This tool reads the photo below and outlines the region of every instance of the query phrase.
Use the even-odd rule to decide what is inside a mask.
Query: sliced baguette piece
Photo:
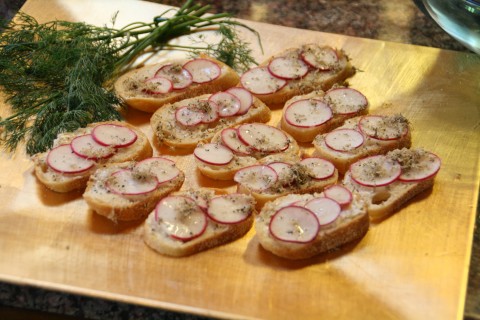
[[[225,128],[232,127],[243,123],[258,122],[268,122],[271,117],[271,111],[266,105],[257,98],[253,97],[253,103],[246,113],[227,117],[220,117],[215,121],[208,123],[200,123],[190,126],[183,125],[176,120],[176,113],[178,109],[187,106],[198,103],[200,101],[208,100],[212,95],[206,94],[167,105],[156,111],[152,116],[150,121],[152,129],[159,142],[174,148],[192,149],[196,147],[198,143],[202,143],[209,142],[215,134]]]
[[[97,169],[94,174],[90,176],[87,186],[83,196],[89,207],[98,214],[106,217],[114,222],[121,221],[129,221],[143,219],[151,212],[159,200],[171,193],[180,189],[185,179],[185,174],[175,166],[174,162],[168,159],[159,157],[149,158],[139,162],[132,161],[128,162],[108,164]],[[121,180],[125,184],[130,183],[135,186],[126,191],[124,186],[118,184],[119,182],[112,178],[114,174],[126,170],[132,174],[127,181]],[[157,182],[156,187],[145,192],[138,191],[138,184],[153,178]]]
[[[254,208],[254,199],[248,195],[232,194],[218,194],[218,190],[203,188],[183,191],[172,194],[173,197],[181,197],[193,199],[195,208],[192,208],[192,204],[191,200],[185,201],[185,205],[181,205],[172,210],[182,210],[183,217],[189,217],[194,212],[205,215],[206,225],[201,231],[190,239],[184,240],[175,236],[174,228],[169,228],[171,221],[167,221],[161,218],[162,214],[156,211],[162,206],[162,201],[169,201],[172,197],[165,198],[159,202],[156,209],[148,216],[144,226],[144,240],[147,245],[157,252],[167,256],[180,257],[191,255],[206,250],[231,242],[244,236],[252,227],[255,213]],[[217,201],[221,198],[234,200],[221,201],[220,208],[217,204],[215,210],[220,210],[231,217],[237,215],[241,216],[241,220],[234,223],[221,223],[212,219],[209,211],[213,206],[211,201]],[[237,204],[242,202],[243,206],[237,206]],[[181,221],[186,221],[185,218]]]
[[[400,164],[401,168],[401,175],[390,183],[379,186],[362,184],[353,177],[351,171],[347,172],[343,180],[343,184],[353,192],[359,193],[365,200],[371,220],[378,221],[383,219],[395,212],[404,205],[412,198],[424,191],[433,187],[435,177],[440,168],[441,162],[439,158],[435,155],[422,149],[407,149],[406,148],[391,151],[384,156],[379,156],[385,161],[394,161]],[[368,178],[374,176],[381,177],[383,173],[379,171],[380,166],[369,164],[372,157],[360,160],[362,164],[354,167],[361,171],[355,171],[355,175],[360,177],[364,176]]]
[[[351,164],[362,158],[373,155],[384,154],[392,150],[402,148],[409,148],[411,145],[411,128],[408,120],[401,115],[384,116],[372,115],[374,117],[382,117],[385,121],[386,125],[382,125],[375,128],[379,133],[383,130],[390,129],[398,133],[398,138],[392,139],[380,139],[369,136],[359,128],[359,122],[370,115],[365,116],[361,116],[346,120],[343,125],[328,133],[318,135],[314,138],[313,143],[315,150],[314,154],[329,160],[334,164],[341,174],[344,174],[349,168]],[[339,151],[333,149],[327,145],[326,140],[327,135],[344,129],[353,129],[358,134],[362,136],[363,142],[360,146],[352,149]]]
[[[357,193],[353,193],[351,202],[347,205],[342,207],[340,212],[334,221],[324,225],[319,225],[318,233],[310,241],[306,242],[285,241],[273,235],[271,227],[271,221],[275,214],[281,209],[290,206],[298,206],[304,208],[307,203],[313,199],[324,198],[324,193],[316,193],[314,194],[290,194],[279,198],[271,202],[266,203],[255,220],[255,226],[256,234],[261,245],[265,249],[280,257],[292,260],[306,259],[337,248],[352,241],[360,239],[366,234],[369,228],[369,219],[364,201]]]
[[[121,76],[117,79],[114,86],[116,92],[129,106],[142,111],[152,113],[164,105],[208,93],[220,91],[232,87],[238,83],[239,77],[236,72],[224,63],[206,55],[200,55],[198,59],[206,59],[213,62],[219,66],[221,71],[220,75],[216,78],[210,81],[203,83],[193,83],[182,89],[175,89],[165,93],[151,93],[147,80],[154,78],[158,70],[167,65],[172,64],[181,67],[193,59],[183,59],[167,61],[160,63],[146,66],[129,71]]]
[[[291,48],[274,55],[259,65],[260,68],[264,67],[267,68],[272,60],[279,58],[290,58],[302,60],[302,55],[309,50],[319,48],[333,51],[336,56],[337,60],[324,70],[310,66],[308,68],[308,73],[300,77],[293,79],[280,79],[286,81],[272,86],[271,93],[255,94],[255,90],[251,90],[251,79],[244,75],[249,71],[244,73],[240,79],[240,85],[248,89],[271,108],[278,108],[283,106],[285,102],[295,96],[309,93],[309,92],[320,89],[325,91],[331,88],[335,84],[341,84],[355,73],[355,70],[346,54],[341,50],[334,49],[330,47],[311,43],[313,44],[305,44],[297,48]],[[267,81],[259,81],[264,83]]]
[[[135,127],[125,122],[115,121],[107,121],[105,122],[93,123],[84,128],[80,128],[73,132],[60,133],[54,142],[53,147],[49,151],[37,154],[32,157],[34,164],[34,172],[39,181],[48,188],[54,191],[64,193],[79,189],[84,189],[90,176],[96,169],[100,165],[111,163],[119,163],[129,161],[138,161],[152,156],[153,152],[151,145],[144,133]],[[47,158],[51,150],[62,145],[68,145],[77,137],[91,133],[94,128],[103,124],[119,126],[128,128],[135,132],[137,138],[134,143],[126,147],[116,148],[115,153],[110,157],[94,161],[94,165],[89,169],[81,172],[73,173],[64,173],[53,170],[47,163]]]

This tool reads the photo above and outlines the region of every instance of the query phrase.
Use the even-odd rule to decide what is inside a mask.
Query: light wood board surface
[[[307,42],[325,43],[345,50],[360,71],[348,82],[367,96],[373,112],[400,112],[412,121],[413,128],[413,146],[428,149],[442,157],[442,167],[433,189],[417,197],[395,215],[372,227],[362,240],[334,252],[301,262],[289,262],[273,256],[260,247],[253,228],[243,239],[187,258],[169,258],[156,254],[142,242],[142,223],[115,225],[90,211],[79,193],[59,194],[49,191],[37,182],[33,174],[32,163],[21,149],[14,156],[2,153],[0,163],[0,280],[149,306],[213,316],[241,318],[300,319],[449,319],[462,318],[479,185],[480,123],[480,57],[476,55],[288,28],[257,23],[246,22],[260,32],[264,47],[264,56],[254,44],[256,58],[260,60],[283,49]],[[138,20],[148,21],[166,9],[162,6],[150,3],[126,1],[58,0],[28,0],[22,10],[42,21],[61,19],[105,25],[118,10],[117,27]],[[233,184],[212,182],[192,169],[193,157],[166,152],[187,174],[185,185],[218,186],[232,190]],[[127,121],[138,126],[152,139],[152,133],[148,125],[149,115],[129,110]],[[8,113],[7,105],[1,103],[0,116]],[[271,124],[277,124],[280,112],[276,109]]]

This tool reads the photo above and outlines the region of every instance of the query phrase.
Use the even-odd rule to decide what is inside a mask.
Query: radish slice
[[[165,183],[170,181],[176,178],[180,174],[180,170],[178,169],[173,161],[165,158],[159,157],[151,157],[153,158],[148,158],[137,163],[133,169],[134,173],[142,175],[152,175],[156,177],[159,184]]]
[[[347,151],[351,151],[361,146],[364,142],[364,138],[362,134],[356,130],[352,129],[339,129],[329,132],[325,137],[325,144],[330,148],[336,151],[344,152]]]
[[[207,214],[210,218],[216,222],[224,224],[231,224],[238,223],[247,219],[251,215],[252,211],[252,203],[248,197],[242,194],[230,194],[216,197],[211,200],[208,207]]]
[[[238,127],[238,135],[240,140],[247,145],[258,151],[265,152],[278,152],[286,150],[290,146],[290,141],[284,132],[274,127],[263,124],[254,123],[252,124],[245,124]]]
[[[191,74],[193,82],[198,83],[204,83],[212,81],[216,79],[220,76],[221,72],[220,66],[216,63],[210,60],[206,59],[194,59],[184,64],[183,68],[187,70]]]
[[[240,110],[241,104],[240,100],[232,94],[225,92],[219,92],[210,96],[209,100],[217,105],[217,111],[220,117],[227,117],[235,115]]]
[[[73,151],[79,156],[85,158],[95,160],[107,158],[114,154],[115,150],[112,146],[105,146],[98,143],[94,140],[92,134],[88,134],[80,136],[73,139],[70,143]]]
[[[155,209],[155,218],[161,225],[166,233],[170,235],[172,238],[184,241],[188,241],[202,235],[206,229],[208,221],[206,215],[193,199],[187,197],[177,196],[169,196],[160,200]]]
[[[311,158],[306,158],[300,161],[300,163],[309,169],[310,176],[314,179],[321,180],[329,178],[333,176],[335,172],[335,167],[331,162],[321,158],[313,157],[309,157]]]
[[[320,226],[329,224],[333,222],[337,219],[341,211],[341,205],[334,200],[324,197],[320,197],[311,200],[306,203],[305,208],[309,209],[315,214],[318,219]]]
[[[305,46],[304,50],[301,55],[304,61],[309,65],[317,69],[323,70],[325,71],[330,70],[334,68],[338,62],[338,57],[336,52],[333,48],[327,47],[320,47],[316,45],[309,45]]]
[[[415,159],[415,164],[409,163],[408,168],[405,168],[405,166],[402,166],[402,173],[399,177],[399,180],[407,182],[418,181],[425,180],[434,176],[439,170],[441,166],[441,161],[439,157],[432,153],[426,152],[422,152],[419,159]],[[403,163],[400,161],[401,165]]]
[[[145,194],[153,191],[158,187],[158,182],[155,176],[151,175],[144,176],[144,175],[139,176],[131,170],[126,169],[122,169],[111,174],[106,183],[107,189],[116,194],[127,195],[136,195]]]
[[[286,80],[278,78],[274,76],[269,72],[267,67],[255,67],[246,72],[242,75],[240,80],[243,87],[249,91],[254,94],[270,94],[275,92],[281,89],[287,84]]]
[[[328,104],[333,109],[336,114],[340,114],[344,115],[353,114],[358,112],[365,108],[368,104],[367,98],[363,94],[358,91],[354,89],[348,88],[336,88],[328,91],[324,97]]]
[[[332,118],[332,111],[328,105],[324,102],[320,100],[314,99],[303,99],[295,102],[289,105],[286,109],[284,115],[285,120],[291,125],[297,127],[306,128],[319,126],[325,123]]]
[[[185,126],[193,126],[199,124],[203,120],[206,115],[204,112],[198,109],[191,108],[188,106],[183,106],[179,108],[178,108],[175,113],[175,119],[181,124]]]
[[[283,241],[297,243],[307,243],[313,241],[319,232],[319,223],[317,217],[309,210],[305,208],[297,206],[288,206],[278,210],[272,217],[269,226],[269,230],[272,236],[277,239]]]
[[[272,162],[274,163],[269,163],[268,166],[272,168],[277,174],[278,178],[278,180],[283,181],[287,180],[288,177],[291,172],[291,165],[287,163],[283,162]]]
[[[102,145],[107,146],[112,146],[116,148],[121,148],[129,146],[133,144],[137,139],[137,135],[134,131],[127,127],[119,125],[109,124],[103,124],[95,127],[92,131],[92,136],[95,141]]]
[[[79,156],[75,153],[73,151],[70,144],[64,144],[50,150],[47,156],[46,161],[49,167],[55,171],[62,173],[80,173],[88,170],[94,166],[95,162],[84,158]]]
[[[388,158],[384,155],[373,156],[368,157],[358,161],[350,166],[351,176],[354,181],[360,185],[374,187],[387,185],[397,180],[401,173],[401,167],[399,163]]]
[[[242,115],[248,112],[253,103],[253,97],[251,93],[247,90],[243,88],[239,87],[234,87],[227,90],[225,91],[233,95],[239,99],[240,103],[240,108],[237,113],[236,115]]]
[[[278,176],[274,169],[266,165],[255,165],[243,168],[237,171],[234,176],[234,181],[252,190],[257,191],[262,191],[267,189],[273,185],[278,180]]]
[[[225,165],[231,162],[234,157],[232,151],[220,144],[209,143],[197,146],[194,151],[194,154],[197,159],[207,164],[214,165]]]
[[[222,143],[234,152],[239,154],[243,154],[247,155],[251,153],[251,149],[239,139],[238,134],[238,130],[235,128],[227,128],[223,130],[222,129],[221,136]]]
[[[192,76],[189,71],[185,69],[179,64],[168,64],[161,67],[155,74],[154,78],[162,77],[167,79],[172,82],[173,89],[183,89],[189,86],[192,82]]]
[[[144,82],[145,86],[144,90],[148,93],[151,94],[162,94],[170,92],[173,90],[173,85],[172,81],[164,77],[155,77],[148,79]]]
[[[334,185],[327,187],[324,191],[325,198],[326,197],[332,199],[339,203],[341,207],[345,207],[349,205],[353,199],[352,194],[349,189],[343,186],[339,185]]]
[[[402,137],[407,134],[408,130],[408,121],[401,116],[381,116],[371,115],[369,116],[365,116],[361,118],[358,125],[360,130],[368,136],[375,139],[382,140],[396,140]]]
[[[296,79],[302,77],[307,73],[309,69],[307,64],[301,60],[296,58],[290,57],[279,57],[270,61],[268,66],[268,70],[273,76],[284,79]]]

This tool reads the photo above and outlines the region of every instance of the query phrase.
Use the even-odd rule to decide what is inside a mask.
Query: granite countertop
[[[254,0],[237,1],[203,0],[203,4],[211,4],[214,12],[229,12],[239,18],[286,26],[381,40],[398,42],[461,51],[468,51],[441,29],[418,9],[413,1],[407,0],[392,1],[388,0],[371,1],[367,0],[354,1],[346,0]],[[201,317],[153,309],[70,294],[65,294],[31,287],[0,283],[0,319],[75,319],[79,318],[96,319],[206,319]],[[479,219],[477,219],[465,312],[465,319],[480,319],[480,236]],[[0,17],[8,18],[13,17],[25,0],[5,0],[0,2]],[[156,2],[177,6],[182,4],[184,0],[157,0]]]

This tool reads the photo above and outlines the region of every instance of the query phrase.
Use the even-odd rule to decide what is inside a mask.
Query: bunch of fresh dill
[[[9,151],[14,151],[20,142],[26,139],[26,150],[29,155],[47,150],[59,132],[72,131],[89,123],[117,119],[121,119],[120,108],[121,102],[112,89],[112,83],[116,76],[131,64],[140,55],[151,50],[174,49],[186,50],[196,54],[204,51],[238,70],[243,70],[254,62],[247,44],[239,39],[234,27],[239,25],[257,33],[247,26],[230,19],[230,15],[225,13],[205,15],[210,7],[194,4],[192,0],[188,0],[171,18],[164,17],[168,10],[148,23],[136,22],[119,29],[95,26],[77,22],[55,21],[40,24],[32,17],[21,12],[14,21],[2,22],[0,38],[0,84],[12,109],[12,115],[0,121],[0,144]],[[217,44],[182,46],[170,45],[169,41],[175,38],[212,29],[218,31],[221,37]]]

